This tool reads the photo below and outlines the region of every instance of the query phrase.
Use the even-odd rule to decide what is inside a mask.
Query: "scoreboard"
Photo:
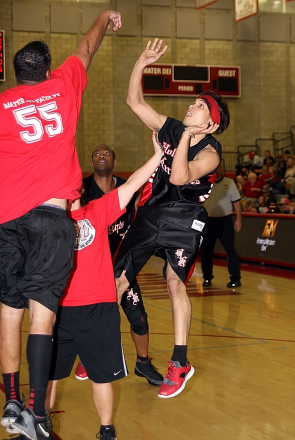
[[[144,69],[142,81],[144,95],[159,96],[195,96],[207,90],[210,90],[224,97],[231,98],[237,98],[241,97],[241,72],[239,66],[215,66],[195,65],[169,64],[154,64]]]
[[[4,53],[5,48],[4,46],[5,42],[4,35],[4,31],[0,30],[0,81],[5,81],[5,51]]]

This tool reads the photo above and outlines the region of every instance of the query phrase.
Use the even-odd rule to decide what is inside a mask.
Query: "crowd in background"
[[[241,197],[242,212],[259,213],[272,213],[295,214],[295,160],[287,149],[284,155],[275,159],[271,155],[269,150],[266,150],[264,159],[260,157],[254,152],[249,153],[248,161],[241,165],[236,165],[236,172],[235,181]]]

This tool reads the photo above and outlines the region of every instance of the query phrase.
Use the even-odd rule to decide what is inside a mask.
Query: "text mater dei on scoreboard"
[[[146,67],[143,72],[144,74],[159,75],[172,75],[172,70],[171,68],[161,67]],[[218,72],[218,76],[221,77],[236,77],[237,70],[233,69],[229,69],[223,70],[225,69],[219,69]]]

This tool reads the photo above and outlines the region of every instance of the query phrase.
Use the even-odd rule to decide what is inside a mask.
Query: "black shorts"
[[[120,326],[120,315],[117,303],[99,303],[90,305],[69,307],[67,306],[60,306],[58,310],[56,323],[54,331],[54,343],[52,363],[50,375],[50,380],[59,380],[69,376],[78,354],[86,370],[89,378],[96,383],[109,383],[127,376],[128,372],[124,356],[121,339]]]
[[[34,300],[56,313],[59,300],[62,295],[73,266],[73,257],[76,231],[73,223],[68,217],[64,209],[47,206],[39,206],[20,217],[0,225],[0,301],[6,305],[18,309],[28,307],[29,299]]]
[[[156,207],[144,206],[138,209],[137,215],[124,238],[117,254],[114,266],[115,276],[117,278],[121,275],[122,271],[126,270],[125,274],[129,282],[131,283],[152,255],[165,259],[165,263],[163,271],[165,279],[168,261],[173,270],[179,277],[183,283],[187,283],[193,271],[197,256],[198,251],[205,232],[207,219],[207,213],[204,207],[200,204],[185,203],[177,203],[166,206]]]

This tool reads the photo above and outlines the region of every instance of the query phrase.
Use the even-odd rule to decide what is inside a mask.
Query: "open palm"
[[[141,55],[139,59],[140,61],[144,62],[145,65],[149,65],[154,63],[158,61],[165,53],[168,47],[167,45],[164,46],[162,50],[161,51],[161,47],[163,42],[161,39],[158,43],[158,38],[156,38],[151,46],[151,41],[149,41],[144,52]]]

